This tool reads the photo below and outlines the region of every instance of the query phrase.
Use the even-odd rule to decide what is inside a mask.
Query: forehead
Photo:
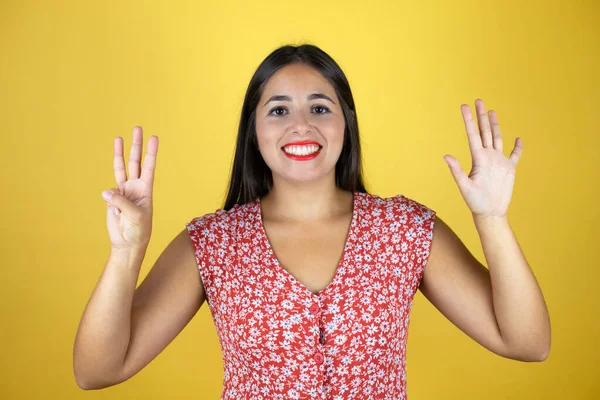
[[[292,94],[296,92],[308,93],[319,92],[332,95],[336,95],[334,89],[327,79],[321,75],[319,71],[312,67],[305,64],[291,64],[281,68],[270,78],[266,85],[263,93],[263,97],[275,94]]]

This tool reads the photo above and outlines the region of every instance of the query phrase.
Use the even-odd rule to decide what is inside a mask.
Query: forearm
[[[493,305],[498,325],[504,342],[515,354],[519,354],[528,359],[545,359],[550,349],[550,322],[548,312],[542,292],[524,256],[506,217],[491,217],[483,219],[474,218],[475,224],[478,231],[489,270],[492,285]]]
[[[132,302],[139,274],[140,267],[145,254],[145,249],[135,250],[119,250],[113,249],[106,264],[98,283],[84,311],[76,337],[74,347],[74,369],[76,380],[80,386],[88,388],[102,387],[111,383],[118,375],[122,369],[130,338]]]

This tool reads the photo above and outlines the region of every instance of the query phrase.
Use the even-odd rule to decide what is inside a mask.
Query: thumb
[[[461,190],[467,188],[469,183],[469,178],[461,167],[459,161],[452,156],[448,154],[443,157],[445,162],[449,167],[455,181]]]
[[[135,213],[136,208],[133,203],[119,193],[118,189],[112,188],[113,189],[103,191],[102,196],[105,201],[116,209],[124,211],[131,215]]]

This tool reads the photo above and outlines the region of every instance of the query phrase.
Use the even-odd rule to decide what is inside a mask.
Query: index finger
[[[127,180],[123,154],[123,137],[118,137],[114,139],[114,158],[113,165],[116,182],[119,189]]]

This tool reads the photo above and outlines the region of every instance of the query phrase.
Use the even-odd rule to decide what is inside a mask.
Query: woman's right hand
[[[147,150],[141,170],[140,165],[143,143],[143,132],[141,127],[137,126],[133,130],[133,139],[128,166],[129,178],[127,178],[123,153],[123,140],[120,136],[114,139],[114,172],[118,188],[114,188],[103,192],[102,195],[107,203],[107,225],[112,247],[120,249],[146,248],[150,239],[152,227],[152,193],[158,146],[158,136],[150,136],[147,146]],[[110,193],[112,197],[106,198],[105,193]]]

